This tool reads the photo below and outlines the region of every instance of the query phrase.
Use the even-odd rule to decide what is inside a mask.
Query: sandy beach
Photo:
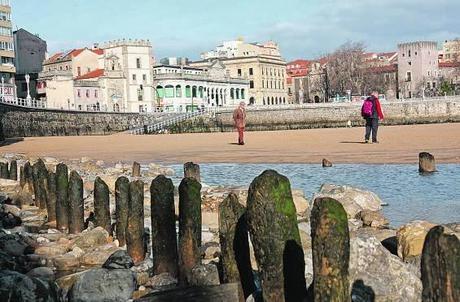
[[[434,154],[438,163],[460,163],[460,124],[440,124],[397,126],[386,126],[379,129],[379,144],[363,144],[363,128],[318,129],[289,131],[265,132],[246,132],[246,146],[236,145],[237,133],[217,133],[193,134],[137,136],[122,134],[108,136],[64,137],[44,137],[9,140],[6,145],[0,147],[0,153],[21,153],[38,156],[50,156],[65,159],[79,158],[84,156],[109,162],[128,161],[170,163],[182,163],[188,161],[203,163],[319,163],[323,157],[335,163],[414,163],[418,161],[418,152],[425,151]]]

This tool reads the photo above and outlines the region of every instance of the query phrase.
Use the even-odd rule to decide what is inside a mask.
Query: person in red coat
[[[233,115],[234,125],[238,132],[238,144],[240,145],[244,145],[244,133],[246,121],[246,115],[245,104],[244,102],[240,102],[239,106],[234,110]]]
[[[372,92],[370,96],[369,97],[370,101],[372,101],[372,113],[370,116],[366,117],[365,116],[366,122],[365,143],[369,143],[369,140],[372,133],[372,143],[379,143],[377,136],[379,124],[379,120],[383,120],[384,116],[382,111],[380,102],[378,98],[378,92]]]

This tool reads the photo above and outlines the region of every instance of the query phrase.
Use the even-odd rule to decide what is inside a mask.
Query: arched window
[[[193,86],[192,89],[192,97],[196,98],[197,96],[197,86]]]
[[[274,97],[271,97],[271,104],[274,105]]]
[[[265,98],[264,96],[263,99],[263,105],[266,105]]]
[[[180,84],[179,86],[178,84],[175,88],[175,94],[177,98],[182,97],[182,92]]]
[[[166,85],[168,86],[165,86],[165,98],[174,98],[174,89],[175,91],[174,86],[170,85]]]
[[[232,100],[235,99],[235,90],[236,89],[232,88],[230,90],[230,97]]]
[[[201,98],[203,98],[204,97],[203,88],[201,85],[198,89],[200,99]]]
[[[191,93],[191,88],[188,84],[185,88],[185,96],[188,98],[190,98],[192,94]]]
[[[164,98],[164,90],[162,86],[157,86],[156,88],[158,95],[159,98]]]
[[[278,106],[279,102],[278,97],[275,98],[275,102]]]
[[[240,99],[240,90],[238,87],[236,90],[236,99]]]
[[[283,104],[286,104],[286,101],[284,96],[283,99]]]
[[[241,99],[245,99],[245,90],[243,89],[241,89]]]

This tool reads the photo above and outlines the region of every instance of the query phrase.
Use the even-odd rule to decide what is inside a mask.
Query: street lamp
[[[27,74],[26,73],[25,78],[27,86],[27,95],[26,99],[28,103],[31,101],[30,90],[30,76],[31,75]]]
[[[3,76],[1,77],[1,81],[2,95],[1,93],[2,98],[2,102],[6,101],[5,100],[5,90],[4,92],[5,88],[4,84],[5,80]]]

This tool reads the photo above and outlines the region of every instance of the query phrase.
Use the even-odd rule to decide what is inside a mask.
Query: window
[[[92,70],[90,68],[87,68],[87,73],[88,73]]]
[[[147,81],[147,75],[145,74],[143,74],[143,81]]]
[[[410,62],[409,60],[408,65],[411,66],[411,61]]]
[[[192,97],[191,96],[191,88],[188,84],[185,88],[185,96],[188,98]]]
[[[142,59],[138,58],[136,60],[136,66],[139,70],[141,67],[141,60]]]
[[[409,70],[406,74],[406,82],[410,82],[411,80],[411,73]]]
[[[142,92],[143,88],[143,85],[140,85],[140,89]]]
[[[174,87],[172,85],[169,85],[165,86],[165,97],[168,98],[173,98],[174,96]]]
[[[90,91],[88,88],[86,91],[86,97],[89,98],[90,96]]]
[[[262,82],[262,88],[265,88],[264,85],[265,87],[264,83],[265,85],[265,81],[263,79]]]
[[[77,91],[77,96],[80,97],[81,97],[81,92],[79,88]]]
[[[179,85],[176,86],[176,90],[175,94],[176,92],[176,97],[182,97],[182,93],[181,86]]]
[[[243,89],[241,89],[241,99],[245,99],[245,90]]]
[[[78,76],[81,76],[81,67],[77,67],[77,72]]]
[[[253,89],[254,87],[254,82],[252,79],[250,82],[250,88]]]
[[[240,69],[237,70],[238,76],[241,76],[242,74],[242,70]]]
[[[253,75],[253,68],[249,68],[249,75]]]
[[[136,81],[137,79],[136,74],[133,74],[132,77],[133,81]]]
[[[97,98],[98,98],[98,92],[96,89],[94,92],[94,97]]]
[[[411,50],[408,50],[408,57],[411,57]]]

